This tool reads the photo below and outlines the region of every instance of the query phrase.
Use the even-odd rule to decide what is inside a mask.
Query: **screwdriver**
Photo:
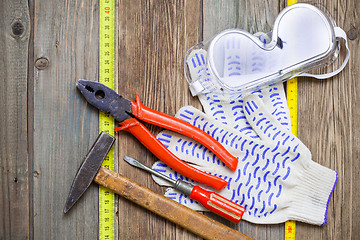
[[[125,155],[124,160],[131,165],[140,168],[149,172],[173,184],[174,188],[187,195],[192,199],[201,203],[205,207],[211,211],[233,222],[238,223],[241,219],[243,215],[245,208],[225,198],[214,192],[208,191],[202,188],[183,181],[179,179],[175,180],[170,178],[165,175],[158,172],[148,167],[131,157]]]

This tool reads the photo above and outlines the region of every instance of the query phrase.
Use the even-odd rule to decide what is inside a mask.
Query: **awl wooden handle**
[[[201,237],[208,239],[247,240],[251,238],[210,218],[163,196],[154,192],[148,188],[137,183],[102,166],[94,179],[95,182],[107,188],[141,206],[196,234]]]

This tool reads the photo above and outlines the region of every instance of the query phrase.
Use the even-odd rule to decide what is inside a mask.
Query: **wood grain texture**
[[[93,184],[66,216],[62,212],[71,183],[81,161],[98,135],[98,115],[96,110],[89,106],[75,88],[75,81],[80,78],[98,80],[98,23],[99,7],[98,0],[78,0],[74,1],[6,0],[0,2],[0,150],[0,239],[98,239],[98,201],[97,186]],[[206,0],[197,1],[181,0],[151,0],[141,1],[119,0],[116,4],[117,10],[116,33],[116,83],[118,92],[129,99],[134,99],[134,94],[138,93],[142,102],[150,108],[172,115],[183,106],[190,104],[201,109],[199,101],[191,96],[183,71],[183,60],[187,50],[202,39],[207,39],[218,32],[227,28],[238,27],[253,33],[270,31],[277,15],[286,6],[286,1]],[[322,81],[306,78],[299,78],[298,109],[298,136],[312,152],[313,160],[338,172],[339,177],[328,211],[328,222],[323,228],[297,222],[296,240],[309,239],[360,239],[358,227],[360,216],[360,117],[359,96],[360,88],[357,78],[360,74],[360,56],[358,50],[360,46],[360,4],[354,0],[319,0],[328,10],[338,25],[348,33],[351,57],[347,67],[338,76]],[[117,239],[201,239],[196,235],[118,196],[118,219]],[[165,189],[155,184],[150,175],[123,162],[122,157],[128,155],[137,158],[149,166],[156,161],[155,157],[148,151],[130,134],[121,132],[117,136],[118,172],[158,193],[164,193]],[[284,225],[257,225],[242,221],[238,226],[212,214],[205,214],[255,239],[284,239]],[[23,24],[23,32],[17,36],[13,34],[12,25],[16,20]],[[46,58],[49,62],[47,67],[34,68],[38,58]],[[145,125],[155,134],[162,129],[149,125]],[[16,25],[15,32],[21,31],[21,25]],[[328,67],[321,72],[329,72],[333,67]]]
[[[298,111],[298,136],[308,147],[312,153],[313,160],[338,172],[338,179],[333,196],[331,198],[328,213],[328,223],[322,227],[318,227],[297,223],[297,238],[302,239],[360,239],[360,233],[357,226],[360,220],[360,203],[359,198],[360,182],[359,171],[360,167],[359,154],[360,145],[359,138],[360,117],[359,96],[360,86],[358,82],[360,72],[359,63],[360,59],[359,50],[360,4],[356,1],[320,1],[327,8],[337,24],[347,32],[349,38],[348,42],[351,53],[348,65],[341,73],[334,77],[323,81],[307,78],[299,78]],[[337,61],[334,65],[323,69],[322,72],[329,72],[339,66],[341,62]],[[341,55],[345,57],[345,50],[343,46]]]
[[[95,182],[111,190],[119,195],[144,208],[196,234],[197,235],[206,239],[219,240],[225,239],[230,240],[252,240],[249,237],[195,211],[180,204],[160,194],[155,192],[144,186],[120,174],[114,172],[102,166],[101,166],[94,179]]]
[[[228,1],[204,0],[203,7],[203,38],[205,41],[214,35],[226,29],[233,28],[238,28],[243,29],[251,33],[262,32],[267,32],[271,31],[274,22],[280,10],[279,3],[275,1]],[[229,225],[243,233],[256,239],[284,239],[284,224],[268,225],[258,225],[243,221],[236,225],[217,217],[219,221]],[[212,214],[209,214],[213,217],[216,217]]]
[[[0,115],[0,166],[1,170],[0,179],[0,239],[25,239],[30,237],[30,209],[29,200],[30,193],[28,177],[29,171],[27,144],[27,100],[28,48],[30,32],[30,26],[29,9],[27,1],[20,1],[1,1],[0,6]]]
[[[138,93],[142,102],[148,107],[172,115],[181,107],[187,104],[200,105],[191,96],[183,72],[183,60],[187,49],[198,41],[199,1],[129,1],[119,1],[118,10],[117,32],[118,38],[118,92],[129,99],[134,99],[134,94]],[[147,211],[120,197],[119,202],[119,239],[198,239],[198,237],[175,225]],[[165,191],[154,183],[150,175],[133,168],[121,159],[125,154],[141,160],[150,166],[157,160],[137,139],[127,133],[120,132],[118,136],[119,162],[119,172],[127,177],[148,187],[157,192]],[[155,134],[161,129],[147,124],[150,131]]]
[[[83,197],[66,215],[62,211],[73,179],[81,162],[98,135],[98,111],[88,105],[83,97],[76,89],[76,81],[80,78],[96,80],[98,75],[98,1],[83,1],[35,1],[34,8],[34,61],[40,58],[46,58],[49,62],[48,67],[41,69],[35,68],[34,73],[34,176],[34,239],[96,239],[98,235],[98,192],[95,184],[86,191]]]
[[[278,14],[286,5],[283,1],[257,1],[235,0],[216,1],[214,0],[203,0],[203,39],[206,40],[223,30],[231,28],[239,28],[247,31],[251,33],[262,32],[266,33],[272,30],[273,24]]]

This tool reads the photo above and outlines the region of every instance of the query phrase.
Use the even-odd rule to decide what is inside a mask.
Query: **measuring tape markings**
[[[298,84],[297,79],[296,77],[287,81],[286,88],[287,86],[287,101],[289,109],[291,122],[292,132],[296,137],[297,135],[297,95],[298,87],[297,89]],[[292,220],[290,220],[285,222],[285,240],[295,240],[296,226],[296,222]],[[287,0],[287,6],[297,3],[297,0]]]
[[[115,89],[114,72],[114,58],[115,8],[115,4],[113,0],[100,0],[99,36],[99,81],[112,89]],[[115,198],[114,193],[103,187],[99,187],[99,240],[106,239],[104,240],[114,239],[115,209]],[[293,134],[297,136],[297,77],[287,81],[287,102],[289,107]],[[102,112],[99,112],[99,132],[103,131],[114,136],[114,119],[110,116]],[[285,240],[291,240],[295,239],[295,232],[296,226],[295,221],[287,221],[285,224]],[[114,148],[112,148],[102,164],[111,170],[114,170]],[[286,5],[290,5],[296,3],[296,1],[288,0]]]
[[[294,78],[287,81],[287,101],[290,113],[291,124],[291,128],[292,132],[296,137],[297,135],[297,85],[298,83],[297,78]]]
[[[99,9],[100,7],[99,30],[99,81],[111,89],[115,89],[114,72],[114,51],[115,43],[114,45],[115,35],[115,4],[114,0],[100,0]],[[113,192],[101,186],[99,188],[99,240],[109,240],[115,238],[114,226],[115,222],[115,196]],[[99,112],[99,132],[103,131],[113,136],[115,134],[114,129],[115,125],[114,120],[111,116],[102,112]],[[112,147],[105,159],[102,165],[111,170],[114,170],[114,147]]]
[[[294,78],[287,81],[287,86],[286,84],[287,90],[287,101],[290,113],[292,132],[296,137],[297,133],[297,78]],[[295,240],[296,225],[296,221],[290,220],[285,222],[285,240]]]

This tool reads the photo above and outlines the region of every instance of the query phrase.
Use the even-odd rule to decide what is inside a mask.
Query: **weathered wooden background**
[[[0,5],[0,180],[0,239],[96,239],[98,234],[97,185],[92,185],[75,207],[65,216],[62,211],[69,187],[80,163],[98,134],[98,122],[97,111],[89,107],[75,88],[75,81],[80,78],[96,80],[98,76],[98,25],[99,5],[98,0],[28,0],[1,0]],[[196,98],[191,97],[183,72],[183,59],[187,48],[225,28],[239,27],[253,33],[270,31],[277,15],[286,5],[286,1],[234,1],[203,0],[199,1],[121,0],[116,2],[116,75],[118,92],[131,99],[138,93],[144,104],[154,109],[173,115],[182,106],[189,104],[200,107]],[[334,194],[331,198],[327,225],[320,227],[297,223],[296,239],[360,239],[360,104],[360,85],[358,79],[360,75],[359,41],[360,37],[360,3],[355,0],[321,0],[322,4],[327,8],[339,26],[348,33],[351,59],[343,72],[329,80],[299,79],[298,108],[298,136],[311,150],[315,161],[338,172],[339,178]],[[119,239],[199,239],[196,236],[121,198],[117,198],[118,204],[116,234]],[[119,133],[117,137],[117,168],[119,172],[157,192],[164,192],[163,188],[156,185],[148,174],[127,165],[121,160],[123,155],[127,154],[142,160],[149,166],[156,160],[139,142],[127,133]],[[256,225],[243,221],[237,226],[210,214],[208,215],[256,239],[283,239],[284,225]],[[151,131],[157,132],[161,129],[150,126]]]

